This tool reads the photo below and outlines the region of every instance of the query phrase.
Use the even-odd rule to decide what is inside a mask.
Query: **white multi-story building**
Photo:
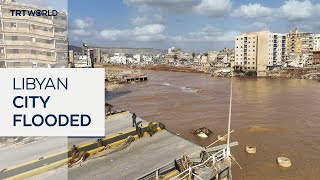
[[[274,33],[267,31],[263,31],[261,32],[257,32],[245,33],[241,35],[235,37],[235,56],[234,58],[235,62],[234,67],[236,70],[253,71],[257,72],[258,76],[262,76],[265,72],[283,64],[285,61],[285,53],[286,35],[282,34]]]
[[[314,44],[313,51],[320,51],[320,34],[315,34],[314,37]]]
[[[143,55],[141,54],[137,54],[133,55],[134,62],[132,63],[139,63],[143,62]]]
[[[216,51],[209,51],[208,54],[208,61],[211,63],[215,62],[217,59],[219,53]]]
[[[183,54],[180,48],[172,47],[168,49],[168,55],[174,57],[178,59],[181,59]]]
[[[120,64],[127,64],[127,59],[124,53],[114,53],[114,56],[110,57],[110,61],[111,63]]]
[[[47,67],[62,63],[66,65],[68,57],[67,26],[67,14],[64,12],[59,12],[57,16],[13,16],[10,10],[28,10],[47,9],[47,8],[26,4],[18,3],[13,0],[0,0],[0,67]]]

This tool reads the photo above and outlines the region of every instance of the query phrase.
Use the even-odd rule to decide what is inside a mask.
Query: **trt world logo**
[[[12,16],[56,16],[58,15],[58,11],[56,10],[10,10]]]

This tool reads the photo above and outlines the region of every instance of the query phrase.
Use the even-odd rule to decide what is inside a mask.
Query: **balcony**
[[[39,35],[45,36],[54,37],[54,35],[52,31],[50,32],[51,31],[46,31],[35,29],[30,29],[30,31],[29,32],[34,34]]]
[[[31,54],[13,54],[7,53],[7,57],[5,58],[10,59],[28,59],[30,55]]]
[[[7,54],[7,59],[28,59],[35,60],[50,61],[55,61],[55,60],[54,56],[39,55],[31,54]]]
[[[5,32],[13,32],[28,33],[29,32],[29,28],[22,28],[8,27],[4,27],[3,30]]]
[[[55,49],[55,48],[54,44],[49,44],[37,42],[31,42],[31,46],[36,47],[50,49]]]
[[[30,41],[15,41],[11,40],[10,42],[10,40],[6,40],[5,43],[5,45],[12,46],[30,46]]]
[[[53,24],[63,26],[67,26],[67,20],[53,19]]]
[[[55,48],[54,44],[49,44],[37,42],[23,41],[7,41],[9,40],[5,41],[5,45],[12,46],[29,46],[38,48],[43,49],[41,48],[50,49],[55,49]]]
[[[59,50],[67,50],[68,49],[68,45],[66,44],[56,44],[56,49]]]
[[[53,32],[45,31],[36,29],[22,28],[6,27],[4,27],[3,30],[5,32],[20,33],[27,34],[25,33],[30,33],[38,35],[46,36],[50,37],[54,37]]]
[[[38,60],[53,61],[55,60],[54,56],[39,55],[37,55],[31,54],[30,57],[32,59]]]
[[[68,35],[67,31],[63,32],[55,32],[54,35],[56,36],[63,37],[67,37],[67,33]]]

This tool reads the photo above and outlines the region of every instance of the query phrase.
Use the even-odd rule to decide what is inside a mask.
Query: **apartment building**
[[[53,67],[59,64],[67,65],[68,53],[67,28],[67,14],[60,11],[57,16],[12,16],[10,10],[46,10],[47,8],[16,2],[13,0],[0,0],[0,67]]]
[[[313,51],[320,51],[320,34],[315,34],[314,37],[314,44]]]
[[[319,64],[320,64],[320,51],[313,51],[313,64],[316,64],[314,65]]]
[[[219,53],[218,51],[209,51],[208,54],[208,59],[209,63],[212,63],[216,61]]]
[[[282,34],[274,33],[267,31],[263,31],[261,32],[255,32],[245,33],[241,35],[235,37],[235,53],[234,62],[235,60],[234,66],[235,70],[239,70],[257,72],[257,76],[264,76],[267,70],[271,70],[282,65],[285,61],[285,55],[286,35]]]
[[[304,67],[310,65],[312,65],[313,61],[314,35],[315,34],[304,32],[299,32],[297,28],[295,28],[295,29],[289,32],[287,36],[286,52],[286,57],[287,63],[289,66],[300,67]]]
[[[174,57],[178,58],[176,59],[181,59],[183,54],[180,48],[172,47],[168,49],[168,55]]]

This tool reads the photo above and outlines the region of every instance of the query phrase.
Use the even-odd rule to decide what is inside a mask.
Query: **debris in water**
[[[212,131],[210,129],[203,127],[202,128],[196,129],[193,130],[192,133],[199,136],[199,137],[206,138],[211,134],[212,134]]]
[[[255,147],[251,146],[246,146],[246,152],[250,154],[255,154],[256,152],[256,147],[254,146]]]
[[[291,166],[291,162],[289,158],[284,157],[281,157],[277,158],[277,161],[280,166],[285,167],[290,167]]]
[[[218,135],[218,140],[223,142],[227,140],[227,136],[224,136]]]

